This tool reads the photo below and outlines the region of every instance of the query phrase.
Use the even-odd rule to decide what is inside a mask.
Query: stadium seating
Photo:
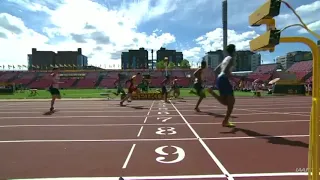
[[[19,74],[19,72],[15,71],[8,71],[4,73],[3,73],[0,78],[0,82],[4,83],[7,82]]]
[[[287,72],[310,72],[312,69],[312,65],[313,65],[312,61],[300,61],[302,62],[298,62],[292,65],[291,67],[287,69]]]
[[[84,89],[88,89],[95,88],[95,86],[97,82],[100,75],[100,72],[90,72],[88,73],[87,73],[85,78],[84,79],[80,79],[76,85],[75,87],[78,88]]]
[[[253,73],[257,74],[261,74],[272,73],[277,70],[277,66],[279,65],[276,64],[264,64],[257,67],[257,68]]]
[[[111,70],[109,71],[99,71],[91,72],[93,71],[84,72],[86,76],[82,79],[75,79],[71,77],[66,79],[61,79],[64,83],[59,85],[62,88],[84,88],[88,89],[92,88],[96,88],[96,86],[110,88],[114,88],[113,84],[117,77],[118,73],[121,73],[129,77],[139,72],[143,74],[151,74],[150,85],[152,87],[160,88],[165,75],[165,71],[161,70],[135,70],[129,71]],[[277,77],[282,73],[286,73],[290,74],[294,73],[298,79],[307,82],[312,82],[311,71],[312,73],[312,61],[304,61],[293,64],[286,72],[281,71],[277,72],[277,65],[275,64],[260,65],[254,72],[245,77],[244,81],[248,84],[256,79],[259,79],[266,82],[273,78]],[[30,88],[40,89],[44,89],[50,87],[50,81],[48,81],[49,72],[39,72],[7,71],[0,71],[0,82],[12,82],[18,84],[23,84]],[[171,77],[177,76],[179,80],[178,85],[182,87],[188,87],[192,86],[193,82],[193,74],[195,70],[195,69],[188,70],[167,70]],[[212,86],[215,80],[215,76],[212,74],[212,70],[208,70],[210,71],[206,79],[206,84]],[[233,86],[238,85],[242,77],[233,76],[230,80]],[[137,79],[137,83],[139,83],[141,79]]]
[[[300,61],[302,62],[298,62],[294,64],[288,69],[287,68],[287,72],[294,73],[295,73],[298,80],[306,80],[305,77],[307,78],[310,76],[306,76],[310,73],[311,73],[313,64],[312,61]]]
[[[70,78],[71,79],[64,79],[60,81],[62,82],[64,82],[59,85],[61,89],[62,88],[67,89],[67,88],[71,88],[76,81],[78,79],[74,79]]]
[[[19,73],[18,77],[12,81],[13,83],[17,84],[28,85],[37,75],[36,73],[30,72],[23,72]]]
[[[49,77],[50,79],[50,73],[39,73],[37,78],[30,84],[28,86],[29,88],[34,89],[44,89],[48,88],[51,84],[51,81],[48,81]]]
[[[118,73],[120,72],[116,71],[110,71],[109,73],[108,71],[107,77],[112,78],[117,78],[118,77]]]
[[[177,78],[185,77],[186,77],[186,76],[183,70],[173,70],[175,71],[171,71],[171,75],[174,77],[179,77]]]

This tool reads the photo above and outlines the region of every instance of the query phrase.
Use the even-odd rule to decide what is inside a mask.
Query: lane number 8
[[[156,134],[161,135],[170,135],[177,134],[177,132],[176,132],[174,127],[159,127],[157,132],[156,133]]]

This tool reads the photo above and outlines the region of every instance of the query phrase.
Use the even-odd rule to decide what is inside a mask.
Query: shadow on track
[[[55,113],[56,112],[58,111],[56,110],[52,110],[54,111],[48,111],[42,114],[45,115],[51,115]]]
[[[287,139],[287,138],[272,136],[273,135],[262,134],[258,132],[252,130],[240,128],[233,128],[231,131],[227,132],[221,132],[221,134],[235,134],[238,132],[242,132],[251,137],[255,137],[258,139],[264,139],[268,141],[268,143],[282,145],[294,146],[298,147],[307,148],[310,146],[308,144],[301,141],[296,141]]]
[[[223,118],[226,116],[222,114],[219,114],[212,112],[200,111],[202,112],[195,112],[198,114],[202,115],[206,115],[213,116],[219,118]],[[233,116],[231,114],[231,118],[237,118],[239,117]]]

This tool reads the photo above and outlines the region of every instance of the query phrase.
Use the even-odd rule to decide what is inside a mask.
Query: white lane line
[[[236,174],[232,174],[234,178],[235,177],[269,177],[286,176],[306,176],[309,174],[306,172],[280,172],[278,173],[250,173]]]
[[[134,116],[120,116],[122,115],[116,116],[93,116],[89,115],[77,116],[48,116],[42,115],[44,116],[17,116],[13,117],[13,116],[4,117],[0,117],[0,119],[50,119],[69,118],[69,119],[76,118],[131,118],[137,118],[146,117],[146,115]],[[232,115],[235,116],[243,116],[262,115],[271,115],[269,114],[278,115],[283,113],[264,112],[266,113],[244,113],[240,114],[236,113]],[[188,115],[184,115],[184,117],[207,117],[212,115],[202,114],[190,114]],[[181,116],[179,115],[170,114],[168,115],[164,114],[164,115],[161,116],[179,117]],[[148,118],[151,117],[159,117],[159,115],[149,115]],[[311,115],[304,115],[300,114],[298,115],[301,116],[309,117]],[[299,114],[296,114],[289,114],[287,115],[291,115],[295,116]],[[305,112],[300,112],[303,113]]]
[[[248,139],[255,139],[272,138],[294,138],[309,137],[309,135],[275,135],[273,136],[252,136],[236,137],[215,137],[201,138],[204,140],[231,140]]]
[[[210,156],[220,169],[226,176],[228,180],[234,180],[234,178],[232,176],[222,164],[219,160],[213,153],[207,145],[201,138],[189,123],[186,119],[176,107],[172,102],[170,99],[170,102],[173,107],[181,117],[199,141]]]
[[[255,112],[260,113],[265,113],[280,114],[286,115],[301,116],[309,116],[311,115],[303,114],[299,114],[299,112],[282,112],[272,111],[256,110],[250,109],[238,108],[234,108],[234,110],[240,110],[250,112],[257,113]]]
[[[141,134],[143,129],[143,127],[142,125],[137,135],[137,137],[140,137]]]
[[[137,135],[137,137],[140,137],[141,134],[144,126],[147,120],[149,115],[152,110],[154,104],[154,100],[152,103],[153,104],[151,104],[147,114],[144,120],[143,124],[140,129]]]
[[[123,165],[122,169],[125,169],[127,166],[129,162],[133,152],[136,145],[137,144],[133,144],[132,148],[131,148],[129,153]]]
[[[168,139],[154,139],[150,138],[148,139],[95,139],[83,140],[79,139],[67,140],[63,139],[57,140],[45,140],[47,139],[39,140],[40,139],[36,140],[6,140],[0,141],[0,145],[2,143],[54,143],[73,142],[87,142],[85,143],[92,142],[140,142],[159,141],[187,141],[198,140],[195,138],[186,138]]]
[[[217,178],[225,178],[225,175],[221,174],[210,174],[206,175],[181,175],[173,176],[175,175],[169,176],[139,176],[123,177],[123,179],[128,180],[149,180],[170,179],[196,179]],[[308,174],[309,173],[301,172],[281,172],[279,173],[255,173],[249,174],[251,173],[245,174],[233,174],[234,177],[267,177],[288,176],[307,176]],[[10,179],[13,180],[119,180],[119,177],[61,177],[59,178],[39,178],[19,179]]]
[[[183,138],[165,139],[161,139],[145,138],[143,139],[88,139],[84,140],[80,139],[67,140],[63,139],[59,140],[60,139],[52,140],[45,140],[47,139],[39,140],[40,139],[32,140],[6,140],[0,141],[0,143],[52,143],[73,142],[138,142],[165,141],[191,141],[198,140],[198,138]],[[276,137],[289,138],[296,138],[309,137],[309,135],[277,135],[273,136],[254,136],[234,137],[212,137],[202,138],[202,140],[230,140],[249,139],[256,139]]]
[[[123,111],[123,107],[95,107],[97,108],[91,107],[86,107],[88,106],[82,107],[73,107],[67,106],[69,107],[60,108],[63,109],[63,112],[83,112],[83,110],[90,110],[84,112],[135,112],[138,110],[129,110]],[[281,108],[282,110],[285,109],[305,109],[310,110],[310,107],[306,106],[295,106],[293,105],[289,106],[289,105]],[[214,110],[224,110],[226,109],[221,106],[210,106],[202,105],[202,107],[206,107],[201,109],[206,110],[212,110],[214,107]],[[260,108],[252,107],[251,107],[247,109],[256,110],[278,110],[280,109],[275,107],[271,106],[269,107],[271,108],[265,107],[258,107]],[[40,113],[37,111],[31,111],[33,112],[28,111],[27,112],[28,108],[21,108],[18,110],[12,112],[27,113]],[[180,106],[176,106],[180,108],[180,112],[187,111],[194,111],[189,108],[189,105],[188,107]],[[0,113],[4,113],[12,111],[12,108],[1,108],[1,105],[0,108]],[[32,108],[32,110],[47,110],[47,108]],[[144,110],[139,110],[140,112],[144,112]],[[159,111],[157,110],[151,110],[154,111]],[[175,111],[173,110],[167,110],[170,111]],[[307,112],[305,113],[309,113],[311,112]]]
[[[157,124],[159,123],[151,124],[143,124],[139,123],[135,124],[128,124],[124,123],[126,124],[35,124],[27,125],[23,124],[11,125],[0,125],[0,128],[11,128],[36,127],[99,127],[118,126],[144,126],[142,125],[149,126],[160,126],[164,124]],[[257,124],[262,123],[260,124],[271,123],[289,123],[306,122],[310,122],[310,120],[280,120],[276,121],[234,121],[234,123],[239,124]],[[197,122],[195,123],[189,123],[192,125],[221,125],[221,123],[209,123],[205,122],[201,123],[202,122]],[[166,125],[185,125],[185,123],[169,123]]]

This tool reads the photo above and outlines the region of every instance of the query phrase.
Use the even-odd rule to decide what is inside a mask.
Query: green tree
[[[164,61],[158,61],[156,64],[156,68],[159,69],[165,69],[165,65]]]
[[[174,69],[176,67],[174,63],[173,62],[169,62],[168,67],[168,69]]]
[[[185,69],[190,69],[191,67],[191,66],[188,60],[187,59],[183,59],[180,64],[180,68]]]

